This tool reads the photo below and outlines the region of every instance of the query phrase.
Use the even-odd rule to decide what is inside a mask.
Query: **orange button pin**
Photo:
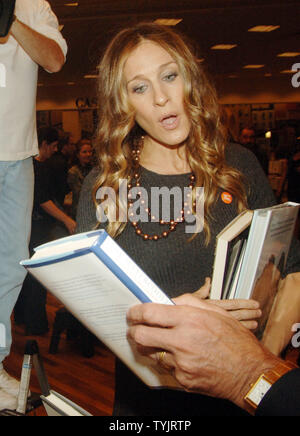
[[[233,200],[233,198],[231,194],[227,192],[223,192],[221,196],[222,200],[225,204],[231,204]]]

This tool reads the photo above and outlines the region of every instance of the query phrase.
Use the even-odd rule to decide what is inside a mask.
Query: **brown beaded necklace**
[[[130,221],[132,226],[135,230],[136,235],[140,236],[144,240],[157,241],[160,239],[167,238],[171,232],[175,231],[178,224],[185,222],[184,211],[184,207],[182,207],[181,216],[175,220],[171,220],[168,222],[163,220],[159,220],[159,225],[164,226],[168,225],[168,229],[163,231],[159,234],[150,235],[146,233],[144,233],[139,225],[137,221]],[[128,189],[128,212],[130,216],[130,209],[133,205],[133,201],[131,200],[129,191],[133,187],[141,187],[140,179],[141,181],[140,168],[140,148],[136,148],[132,150],[133,161],[134,163],[133,171],[133,175],[129,178]],[[188,186],[191,189],[193,189],[195,182],[195,175],[191,173],[190,178],[190,182]],[[151,211],[148,206],[145,210],[149,216],[150,220],[155,220],[155,216],[152,216]]]

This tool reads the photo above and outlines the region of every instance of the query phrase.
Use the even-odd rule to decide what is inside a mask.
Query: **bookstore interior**
[[[223,119],[231,142],[243,145],[266,159],[260,162],[275,196],[277,206],[243,212],[217,235],[215,251],[214,272],[210,298],[214,300],[255,299],[262,302],[263,316],[255,335],[276,356],[296,366],[300,364],[300,298],[289,295],[295,307],[282,316],[283,290],[281,276],[292,241],[300,238],[299,212],[300,194],[300,83],[299,20],[300,4],[294,1],[240,0],[186,1],[184,6],[179,0],[133,2],[129,0],[96,1],[92,0],[47,0],[60,24],[59,28],[68,46],[66,62],[61,71],[51,74],[40,67],[37,82],[36,115],[37,129],[52,128],[58,132],[58,141],[66,141],[73,147],[74,163],[86,143],[93,150],[102,100],[98,101],[97,77],[100,58],[109,41],[120,28],[144,21],[155,21],[178,30],[196,42],[198,60],[216,87]],[[0,416],[112,416],[114,410],[116,355],[148,386],[181,389],[170,371],[161,370],[166,351],[159,352],[157,365],[149,364],[149,358],[133,353],[126,338],[126,309],[140,301],[173,305],[172,300],[158,288],[105,231],[93,228],[93,231],[71,236],[63,233],[64,239],[55,238],[39,246],[31,259],[20,259],[29,273],[47,289],[46,302],[48,329],[40,334],[29,334],[15,314],[11,315],[12,341],[10,353],[3,363],[8,374],[20,381],[17,408],[0,410]],[[280,338],[282,347],[267,339],[273,335],[282,336],[280,320],[285,321],[294,318],[289,337]],[[70,187],[61,206],[65,215],[73,215],[74,191]],[[1,50],[7,41],[0,36],[0,94],[7,80],[1,59]],[[0,31],[3,24],[7,0],[0,0]],[[251,138],[243,144],[242,136],[245,129]],[[300,290],[299,272],[296,280],[294,291]],[[18,17],[21,0],[16,0],[16,17]],[[266,282],[270,290],[267,295],[263,293]],[[0,347],[3,333],[0,318]],[[90,170],[94,161],[91,156]],[[107,289],[114,291],[108,296]],[[2,388],[0,375],[0,397]]]

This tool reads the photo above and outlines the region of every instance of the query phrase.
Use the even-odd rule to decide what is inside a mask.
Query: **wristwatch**
[[[280,379],[283,375],[294,369],[298,367],[290,361],[286,361],[281,363],[280,363],[272,369],[263,374],[258,378],[256,382],[251,385],[251,388],[244,398],[244,399],[250,407],[251,412],[255,413],[256,410],[264,397],[271,388],[273,384]]]

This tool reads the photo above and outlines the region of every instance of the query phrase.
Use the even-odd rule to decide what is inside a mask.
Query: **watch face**
[[[254,388],[251,391],[248,395],[248,397],[254,404],[259,405],[261,401],[266,394],[269,390],[271,387],[273,385],[263,378],[261,378]]]

